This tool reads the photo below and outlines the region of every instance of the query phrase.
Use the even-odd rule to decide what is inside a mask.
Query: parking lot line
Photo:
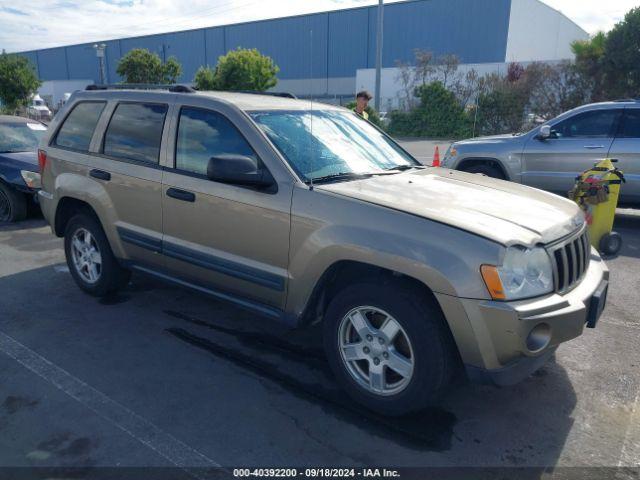
[[[182,469],[197,478],[201,478],[207,469],[221,467],[218,463],[169,434],[165,432],[157,426],[107,396],[4,333],[0,331],[0,351],[82,404],[104,419],[151,449],[177,467]]]

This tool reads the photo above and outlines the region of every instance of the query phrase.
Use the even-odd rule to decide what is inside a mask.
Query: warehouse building
[[[121,81],[116,72],[119,59],[133,48],[146,48],[165,59],[174,55],[184,67],[180,83],[190,83],[200,65],[215,65],[219,56],[237,47],[256,48],[273,58],[280,69],[277,90],[326,98],[350,96],[361,87],[371,87],[375,62],[377,6],[364,7],[145,36],[97,42],[106,44],[104,78],[109,84]],[[382,92],[383,102],[391,105],[395,96],[394,69],[397,62],[412,62],[415,49],[430,50],[435,55],[456,54],[463,64],[499,69],[508,62],[555,61],[572,57],[570,45],[573,40],[588,38],[588,34],[565,16],[538,0],[409,0],[385,5],[383,63],[385,68]],[[44,83],[40,94],[54,103],[65,93],[101,80],[99,62],[92,43],[22,52],[32,61]]]

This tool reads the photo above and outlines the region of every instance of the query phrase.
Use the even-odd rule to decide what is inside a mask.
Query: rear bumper
[[[601,311],[593,312],[598,307],[593,300],[603,297],[600,308],[606,300],[609,272],[605,264],[593,248],[589,267],[582,281],[572,290],[564,295],[552,294],[541,298],[512,302],[499,302],[487,300],[457,299],[460,303],[457,307],[450,297],[440,302],[448,320],[452,314],[457,316],[452,331],[470,379],[484,383],[503,385],[514,384],[525,378],[543,365],[553,354],[560,344],[581,335],[587,323],[595,327],[593,320]]]

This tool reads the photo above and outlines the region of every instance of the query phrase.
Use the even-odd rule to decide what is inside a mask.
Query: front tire
[[[362,283],[347,287],[337,294],[328,307],[323,324],[324,345],[330,366],[339,383],[351,397],[368,408],[384,415],[397,416],[420,410],[432,403],[449,384],[456,364],[455,348],[441,311],[434,299],[405,282],[390,282],[385,284]]]
[[[8,185],[0,181],[0,222],[16,222],[24,220],[27,216],[27,200],[26,195],[12,188]]]
[[[613,231],[606,234],[600,239],[599,245],[599,249],[601,253],[608,256],[612,256],[618,254],[622,247],[623,242],[622,237],[618,232]]]
[[[68,267],[76,283],[82,290],[91,295],[101,297],[113,292],[126,285],[130,277],[130,271],[121,267],[113,254],[103,229],[97,220],[88,214],[82,213],[73,217],[69,222],[65,230],[64,240],[65,252]]]

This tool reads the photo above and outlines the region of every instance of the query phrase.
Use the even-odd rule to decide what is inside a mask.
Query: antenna
[[[309,189],[313,190],[314,187],[313,182],[314,163],[315,157],[313,143],[313,31],[311,28],[310,33],[310,57],[309,55],[310,63],[310,139],[309,143],[310,147],[310,156],[312,175],[310,179],[310,184]]]

